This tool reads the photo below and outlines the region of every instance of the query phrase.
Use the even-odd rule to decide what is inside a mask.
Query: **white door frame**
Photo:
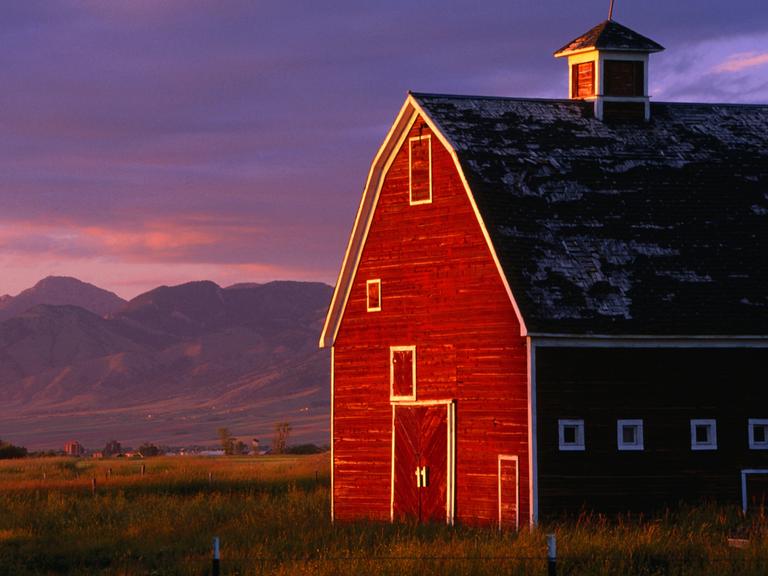
[[[395,411],[398,406],[434,406],[445,405],[447,410],[447,472],[446,477],[447,481],[446,492],[446,524],[454,525],[455,479],[455,400],[429,400],[427,401],[405,401],[392,403],[392,430],[391,481],[390,514],[390,521],[394,522],[395,468]]]
[[[498,474],[497,478],[498,482],[498,526],[500,531],[502,527],[502,461],[513,461],[515,465],[515,530],[519,530],[520,511],[519,504],[520,480],[520,476],[519,459],[517,455],[506,455],[498,454]]]
[[[768,469],[742,469],[741,472],[742,505],[742,509],[745,514],[747,512],[748,504],[747,481],[747,475],[752,474],[768,474]]]

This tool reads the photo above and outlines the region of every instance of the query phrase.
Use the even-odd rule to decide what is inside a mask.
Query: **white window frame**
[[[372,279],[366,281],[366,304],[368,312],[376,312],[381,311],[381,303],[382,299],[381,288],[381,279]],[[369,286],[374,284],[378,285],[378,302],[377,306],[370,306]]]
[[[424,135],[409,138],[408,142],[409,144],[409,202],[411,206],[423,204],[428,204],[432,202],[432,167],[431,144],[431,135]],[[428,148],[428,184],[429,196],[427,199],[419,200],[414,200],[412,193],[412,182],[413,178],[412,169],[412,151],[413,143],[422,141],[426,139]]]
[[[415,345],[409,346],[390,346],[390,401],[394,402],[407,401],[411,402],[416,401],[416,364],[417,354]],[[412,379],[411,386],[412,394],[407,396],[394,394],[394,365],[393,360],[395,351],[412,351]]]
[[[758,418],[750,418],[748,421],[748,434],[749,448],[752,450],[768,450],[768,435],[765,441],[761,442],[757,442],[755,439],[754,432],[756,426],[768,426],[768,419]]]
[[[617,422],[617,442],[618,450],[623,451],[644,451],[644,424],[642,419],[619,419]],[[632,444],[624,442],[623,435],[623,429],[626,427],[635,427],[636,431],[636,443]]]
[[[585,451],[585,424],[583,419],[558,419],[558,441],[560,451]],[[576,440],[574,444],[567,443],[565,442],[564,431],[566,426],[576,426]]]
[[[691,443],[691,450],[698,451],[717,450],[717,423],[716,419],[690,419]],[[696,439],[696,426],[706,425],[711,427],[711,435],[710,442],[704,443],[699,443]]]

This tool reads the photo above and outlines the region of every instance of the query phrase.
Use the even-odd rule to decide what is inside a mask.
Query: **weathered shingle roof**
[[[663,46],[648,38],[624,26],[613,20],[607,20],[594,27],[584,34],[573,40],[554,53],[557,57],[580,51],[592,49],[626,51],[655,52],[664,50]]]
[[[661,335],[768,335],[768,105],[652,104],[652,120],[646,124],[609,124],[594,119],[591,105],[580,101],[534,100],[413,94],[414,98],[453,145],[530,333]]]

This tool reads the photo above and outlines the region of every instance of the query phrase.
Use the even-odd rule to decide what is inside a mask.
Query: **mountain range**
[[[172,446],[213,445],[217,440],[217,428],[226,427],[244,442],[256,438],[269,445],[276,422],[284,421],[292,424],[291,442],[328,443],[330,358],[316,346],[332,288],[326,284],[282,281],[263,284],[239,284],[224,288],[208,280],[157,288],[126,302],[115,294],[73,278],[49,277],[14,297],[0,296],[0,438],[34,449],[59,448],[68,440],[77,440],[86,447],[101,448],[110,438],[135,447],[146,441]]]

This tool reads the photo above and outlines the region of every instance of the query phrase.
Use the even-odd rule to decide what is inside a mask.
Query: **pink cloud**
[[[753,52],[745,52],[731,55],[727,60],[716,67],[714,71],[720,73],[727,72],[737,72],[746,69],[768,64],[768,52],[760,54]]]

